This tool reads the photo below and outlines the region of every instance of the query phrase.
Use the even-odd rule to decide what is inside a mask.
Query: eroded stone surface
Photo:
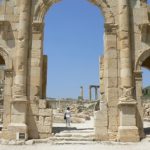
[[[104,103],[100,105],[100,109],[95,116],[95,135],[99,140],[138,141],[139,137],[143,138],[142,134],[143,132],[143,112],[141,84],[142,81],[141,66],[149,67],[150,49],[150,39],[149,35],[150,31],[149,19],[150,11],[149,7],[146,3],[146,0],[89,0],[94,4],[102,11],[105,20],[104,49],[104,55],[101,59],[100,78],[100,90],[101,98]],[[47,63],[46,56],[43,56],[43,43],[44,21],[44,17],[48,9],[59,0],[49,0],[45,1],[41,0],[37,0],[33,1],[29,0],[12,0],[5,3],[0,3],[0,56],[5,60],[5,75],[4,98],[3,127],[0,137],[9,140],[15,139],[19,131],[23,133],[27,136],[24,138],[45,138],[51,135],[52,130],[53,114],[51,109],[47,107],[47,103],[45,99],[46,80],[46,76],[42,75],[42,72],[46,72],[47,68]],[[146,109],[145,114],[148,113]]]

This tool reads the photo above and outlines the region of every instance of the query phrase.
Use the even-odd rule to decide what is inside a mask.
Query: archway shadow
[[[144,128],[144,131],[145,135],[150,135],[150,127],[146,127],[148,128]]]
[[[66,130],[69,131],[73,130],[77,130],[77,128],[75,127],[53,127],[52,129],[52,133],[57,134],[55,133],[59,133]]]
[[[92,130],[94,128],[85,128],[79,129],[75,127],[53,127],[52,129],[52,133],[57,134],[55,133],[59,133],[65,131],[70,131],[75,130],[79,131],[86,130]]]

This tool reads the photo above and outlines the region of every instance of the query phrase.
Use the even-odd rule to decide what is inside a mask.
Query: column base
[[[120,126],[118,131],[117,140],[121,142],[136,142],[140,141],[140,139],[138,129],[136,126]]]
[[[23,123],[13,123],[9,124],[8,128],[8,132],[7,130],[9,136],[8,137],[9,139],[7,140],[27,140],[28,138],[28,134],[27,125]]]

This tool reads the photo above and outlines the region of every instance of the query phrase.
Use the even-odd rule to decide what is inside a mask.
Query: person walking
[[[66,127],[69,127],[71,122],[71,114],[70,107],[67,107],[67,110],[65,111],[64,118],[66,121]]]

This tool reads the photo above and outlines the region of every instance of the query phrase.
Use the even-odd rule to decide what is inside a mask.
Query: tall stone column
[[[91,90],[91,86],[89,86],[89,98],[90,102],[92,99]]]
[[[95,87],[95,100],[98,100],[98,87]]]
[[[84,93],[83,86],[81,86],[80,89],[80,95],[83,101],[84,97]]]
[[[138,129],[136,126],[136,105],[138,103],[134,100],[133,95],[133,84],[132,77],[133,79],[132,70],[131,52],[130,35],[130,25],[129,27],[130,22],[130,18],[129,14],[130,12],[129,5],[129,1],[127,0],[119,0],[119,28],[120,48],[120,73],[121,87],[122,91],[121,92],[121,96],[119,100],[119,104],[118,105],[120,109],[120,124],[118,134],[118,141],[126,142],[127,141],[139,141],[139,136]]]
[[[26,89],[27,81],[27,61],[28,63],[27,56],[29,48],[29,36],[30,16],[30,11],[31,1],[29,0],[20,0],[20,10],[19,25],[18,34],[17,47],[16,54],[15,59],[16,57],[15,64],[15,74],[14,83],[13,96],[13,100],[11,106],[11,123],[8,128],[8,129],[10,133],[10,139],[15,139],[20,136],[18,135],[19,133],[24,134],[24,137],[26,140],[27,136],[27,130],[26,119],[27,99],[27,93]]]

